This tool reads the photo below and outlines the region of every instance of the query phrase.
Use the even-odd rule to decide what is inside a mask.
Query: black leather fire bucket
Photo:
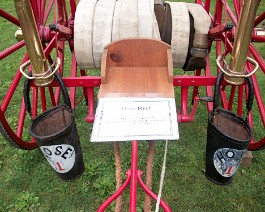
[[[79,138],[74,118],[74,113],[71,107],[70,100],[62,79],[58,73],[56,73],[55,77],[61,89],[64,101],[64,104],[56,106],[42,113],[31,121],[31,125],[29,130],[31,135],[34,137],[40,148],[45,157],[51,166],[56,172],[59,177],[63,180],[72,180],[77,178],[82,175],[85,169],[83,159]],[[25,82],[24,91],[24,97],[26,106],[29,113],[31,112],[28,90],[29,90],[29,82]]]
[[[221,81],[223,77],[222,73],[218,75],[214,94],[213,109],[209,114],[208,119],[207,137],[206,156],[206,177],[213,182],[220,185],[226,185],[232,182],[233,177],[240,163],[242,158],[245,153],[250,142],[252,138],[252,131],[249,125],[245,119],[234,113],[228,110],[219,107],[219,93]],[[253,85],[251,78],[247,78],[249,89],[247,101],[247,117],[251,110],[254,96],[254,92]]]

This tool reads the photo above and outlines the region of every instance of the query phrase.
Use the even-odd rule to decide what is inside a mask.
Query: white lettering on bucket
[[[63,144],[60,145],[44,146],[39,147],[44,155],[54,170],[59,173],[66,173],[72,169],[74,165],[75,161],[75,151],[73,147],[69,145]]]
[[[226,148],[220,148],[222,149],[218,149],[214,154],[213,159],[214,165],[219,174],[220,174],[225,177],[231,177],[236,171],[237,170],[242,158],[246,151],[247,150],[241,150]]]

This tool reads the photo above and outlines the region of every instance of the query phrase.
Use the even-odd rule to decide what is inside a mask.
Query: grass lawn
[[[39,149],[28,151],[20,150],[10,146],[0,134],[0,212],[9,211],[85,211],[94,212],[100,204],[115,191],[115,166],[112,143],[97,144],[89,142],[92,125],[85,122],[85,116],[87,112],[87,107],[84,100],[76,108],[76,121],[82,146],[86,169],[84,175],[79,179],[72,182],[63,182],[56,176],[43,156]],[[236,173],[233,183],[228,186],[217,186],[205,178],[205,156],[207,121],[207,111],[205,106],[200,103],[194,122],[179,125],[180,139],[176,141],[170,141],[168,149],[166,174],[162,197],[170,206],[173,211],[253,211],[261,212],[265,210],[265,151],[253,152],[253,164],[249,167],[240,167]],[[10,56],[0,61],[0,102],[4,97],[25,52],[25,47]],[[0,52],[16,42],[14,35],[17,27],[0,18]],[[157,141],[156,146],[153,173],[153,191],[158,194],[160,175],[164,151],[164,141]],[[16,127],[22,94],[21,92],[22,84],[20,84],[16,95],[10,104],[7,117],[12,127]],[[130,167],[130,154],[131,142],[123,142],[121,146],[122,167],[124,172]],[[148,146],[146,140],[139,143],[139,169],[145,171]],[[254,113],[255,123],[258,127],[254,132],[258,139],[264,137],[265,132],[258,114]],[[0,7],[15,15],[12,0],[0,0]],[[258,79],[264,99],[265,83],[264,74],[259,70]],[[139,187],[138,206],[138,211],[143,211],[143,193]],[[129,189],[124,192],[124,211],[128,211],[129,199]],[[215,71],[215,53],[213,48],[211,55],[211,62],[214,75]],[[264,44],[259,44],[258,48],[264,58]],[[69,68],[69,58],[65,58],[68,64],[65,69]],[[113,212],[114,204],[107,210]],[[178,94],[175,101],[180,102]],[[265,10],[264,5],[259,12]],[[77,90],[79,95],[82,90]]]

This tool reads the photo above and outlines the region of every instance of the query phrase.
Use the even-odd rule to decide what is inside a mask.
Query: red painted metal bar
[[[21,102],[20,110],[18,118],[19,121],[18,122],[16,133],[17,136],[21,138],[23,133],[24,126],[26,115],[26,110],[24,100],[23,98]]]
[[[38,0],[37,3],[37,12],[39,19],[37,21],[37,25],[41,25],[42,24],[41,21],[42,18],[44,18],[40,16],[42,16],[41,11],[41,5],[43,1],[44,0]]]
[[[128,170],[126,173],[127,177],[126,180],[122,186],[111,196],[98,208],[97,212],[104,212],[111,203],[120,196],[125,189],[126,189],[130,182],[131,178],[131,170]]]
[[[14,77],[10,86],[8,90],[9,91],[7,91],[2,103],[1,104],[1,110],[5,113],[6,110],[14,94],[22,76],[22,75],[19,70],[20,69],[18,69],[15,76]],[[28,59],[28,55],[26,54],[23,59],[21,64],[25,63]]]
[[[56,105],[56,103],[54,95],[53,89],[54,88],[50,87],[48,88],[51,102],[51,105],[54,106]]]
[[[197,96],[199,93],[199,87],[198,86],[194,86],[193,90],[192,99],[196,98],[194,97]],[[195,72],[195,76],[201,76],[201,70],[196,70]]]
[[[248,119],[248,121],[247,119],[249,126],[250,124],[251,129],[254,130],[253,117],[253,115],[252,110],[249,114]],[[255,142],[254,136],[253,136],[250,143],[250,146],[254,144]]]
[[[255,27],[262,22],[265,18],[265,10],[262,14],[255,19],[254,26]]]
[[[190,87],[186,86],[182,86],[181,89],[181,102],[180,100],[181,106],[181,111],[179,115],[178,116],[178,122],[184,122],[182,123],[189,122],[188,107],[188,88]]]
[[[88,96],[87,92],[87,88],[85,87],[83,87],[83,95],[85,96],[86,100],[87,103],[88,99],[87,94]],[[82,76],[86,76],[86,74],[85,70],[80,70],[80,75]]]
[[[149,196],[155,200],[157,200],[157,195],[152,192],[144,183],[141,177],[142,175],[142,171],[138,169],[138,140],[132,141],[131,169],[129,169],[126,173],[127,177],[126,180],[122,186],[110,197],[98,208],[97,212],[101,212],[105,211],[110,204],[119,196],[120,196],[125,189],[129,184],[130,182],[130,212],[136,212],[137,208],[137,186],[138,182],[139,184],[142,188]],[[170,212],[172,211],[168,205],[162,200],[160,201],[160,205],[164,210],[166,212]]]
[[[0,8],[0,16],[12,23],[18,26],[20,26],[19,20],[13,16],[8,13],[4,10]]]
[[[251,37],[252,41],[261,42],[265,42],[265,37],[264,36],[252,35]]]
[[[55,35],[47,46],[44,51],[45,56],[47,59],[53,49],[55,48],[56,42],[56,37],[57,35],[57,40],[59,40],[60,36],[59,34]]]
[[[264,73],[265,75],[265,63],[263,59],[260,55],[256,49],[253,45],[254,44],[250,44],[249,49],[254,58],[258,63],[261,69]]]
[[[236,87],[237,86],[232,85],[230,93],[230,96],[228,104],[228,110],[232,110],[232,109],[234,102]]]
[[[32,117],[35,118],[38,114],[38,88],[40,87],[33,87],[32,90],[32,104],[31,102],[32,106]]]
[[[68,14],[66,6],[66,4],[65,0],[61,0],[63,1],[63,10],[65,18],[64,21],[68,20],[69,17]]]
[[[14,52],[18,50],[24,46],[25,44],[24,40],[21,41],[17,43],[12,46],[9,47],[1,52],[0,53],[0,60],[1,60],[8,56]]]
[[[258,142],[252,143],[251,144],[248,148],[249,151],[251,151],[259,149],[264,147],[265,145],[265,137],[263,138]]]
[[[176,86],[211,86],[215,85],[216,77],[217,76],[174,76],[173,79],[173,85]]]
[[[216,76],[174,76],[173,79],[173,85],[178,87],[185,86],[215,86]],[[79,76],[77,77],[63,77],[64,82],[67,88],[68,87],[99,87],[101,84],[101,80],[100,76]],[[58,87],[58,85],[55,81],[50,84],[51,87]],[[36,86],[33,83],[32,86]],[[224,84],[228,84],[226,83],[224,82]]]
[[[208,63],[209,65],[207,66],[206,66],[205,70],[205,74],[204,78],[211,77],[210,69],[210,60],[208,55],[206,58],[207,65]],[[206,95],[211,97],[212,95],[213,97],[212,87],[209,83],[207,86],[206,84]],[[213,104],[212,102],[208,102],[207,107],[208,111],[211,111],[213,108]],[[214,84],[215,86],[215,82],[214,80]]]
[[[10,127],[10,126],[6,120],[5,117],[4,113],[1,109],[0,107],[0,118],[1,122],[8,134],[16,144],[24,148],[24,149],[28,149],[29,150],[34,149],[38,146],[36,142],[33,141],[25,143],[20,137],[18,137]]]
[[[88,109],[88,116],[87,114],[86,120],[88,123],[92,123],[94,121],[95,115],[94,109],[95,105],[94,100],[94,87],[88,87],[86,90]]]
[[[227,11],[227,12],[235,26],[237,26],[237,22],[238,24],[236,16],[233,14],[233,12],[229,6],[226,2],[226,0],[220,0],[224,6],[225,5],[227,6],[225,7]]]
[[[44,14],[43,21],[43,25],[45,25],[47,21],[49,15],[53,4],[54,2],[54,0],[50,0],[46,8],[46,10]]]
[[[257,78],[256,75],[252,75],[251,77],[253,81],[254,87],[255,98],[258,106],[260,115],[263,125],[264,129],[265,127],[265,108],[262,97],[260,90],[258,86]]]
[[[38,4],[37,6],[38,1],[34,0],[30,0],[31,4],[31,5],[33,12],[36,22],[37,25],[39,25],[39,19],[38,8]]]
[[[237,107],[237,111],[238,115],[242,116],[243,114],[243,105],[244,95],[243,91],[244,93],[244,87],[247,85],[239,85],[238,88],[238,98]]]
[[[131,174],[130,191],[130,212],[136,212],[137,206],[137,180],[138,162],[138,141],[134,140],[133,142],[132,140],[132,153],[131,170]]]
[[[74,54],[72,54],[72,60],[71,73],[71,77],[76,77],[77,71],[77,64],[76,59]],[[72,108],[75,108],[75,101],[76,91],[76,87],[70,87],[70,99]]]
[[[205,10],[209,13],[210,9],[211,1],[209,0],[205,0],[204,6]]]
[[[40,18],[40,19],[39,21],[42,26],[44,23],[44,17],[46,2],[46,0],[41,0],[39,4]]]
[[[192,122],[194,121],[194,118],[197,110],[199,99],[198,95],[197,97],[196,95],[193,99],[193,104],[192,109],[189,116],[189,121]]]
[[[58,0],[56,1],[57,3],[58,10],[53,12],[57,13],[58,17],[58,19],[54,13],[55,20],[56,18],[57,20],[58,21],[54,20],[54,23],[59,23],[64,21],[65,19],[64,20],[63,6],[63,2],[62,0]]]
[[[158,196],[149,189],[144,183],[141,177],[142,175],[142,171],[138,170],[137,174],[137,178],[140,185],[143,189],[150,197],[156,201],[158,198]],[[164,210],[166,212],[170,212],[172,211],[170,207],[161,199],[160,201],[160,205]]]
[[[222,24],[222,9],[223,5],[222,5],[221,1],[216,1],[215,10],[215,11],[213,19],[214,27],[219,26]]]
[[[40,87],[40,93],[41,103],[42,111],[46,111],[47,107],[46,96],[45,88],[44,87]]]
[[[240,4],[239,0],[233,0],[233,3],[237,18],[239,18],[240,14],[240,7],[241,9]]]
[[[75,18],[76,6],[76,1],[72,0],[70,0],[70,5],[72,17],[73,20]]]

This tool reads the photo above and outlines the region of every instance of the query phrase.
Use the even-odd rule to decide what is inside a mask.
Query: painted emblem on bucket
[[[69,145],[63,144],[60,145],[44,146],[39,147],[44,155],[50,164],[56,172],[61,173],[66,173],[72,169],[74,165],[75,161],[75,151],[73,147]]]
[[[243,156],[246,151],[247,150],[241,150],[226,148],[223,148],[219,149],[215,152],[213,157],[214,165],[219,174],[220,174],[225,177],[231,177],[236,171],[237,170]]]

